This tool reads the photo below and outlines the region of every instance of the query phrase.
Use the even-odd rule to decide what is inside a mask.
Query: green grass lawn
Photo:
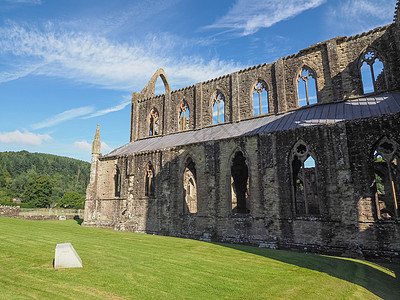
[[[96,299],[100,298],[123,299],[131,298],[138,299],[219,299],[223,298],[232,299],[373,299],[378,298],[395,299],[400,297],[400,265],[379,265],[360,261],[266,249],[237,245],[209,243],[185,239],[121,232],[79,226],[76,221],[32,221],[0,217],[0,299],[36,298],[41,299]],[[71,242],[83,262],[83,268],[54,270],[52,265],[56,243]]]

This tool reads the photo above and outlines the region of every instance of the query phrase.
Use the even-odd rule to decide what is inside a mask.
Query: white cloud
[[[92,150],[92,145],[87,142],[86,140],[81,140],[83,141],[77,141],[74,143],[74,147],[78,149],[82,150],[86,152],[88,152]],[[113,149],[104,142],[101,142],[101,151],[105,153],[109,152]]]
[[[74,142],[74,147],[81,150],[86,151],[91,151],[92,147],[93,146],[86,141],[87,140],[81,140],[83,141],[78,141]]]
[[[101,148],[102,152],[107,153],[105,152],[109,152],[114,149],[111,148],[111,147],[104,142],[101,142]]]
[[[14,3],[31,4],[36,5],[40,5],[42,4],[42,0],[6,0],[7,2]]]
[[[6,71],[0,72],[0,83],[14,80],[25,77],[26,76],[36,71],[41,65],[40,63],[39,65],[33,64],[25,64],[23,63],[17,66],[8,66],[8,68],[12,67],[11,68],[12,71]]]
[[[392,23],[396,2],[396,0],[380,0],[378,5],[376,0],[342,0],[335,4],[335,6],[331,5],[328,14],[328,18],[329,26],[342,29],[344,33],[352,35],[361,31],[367,31],[373,28]]]
[[[49,135],[45,134],[44,135],[40,134],[36,134],[25,130],[21,132],[17,130],[13,132],[0,132],[0,143],[15,144],[23,145],[28,146],[38,146],[42,144],[43,143],[41,142],[53,140],[52,139]]]
[[[215,28],[218,29],[227,29],[226,31],[241,31],[243,36],[253,34],[262,28],[267,28],[279,22],[295,16],[306,10],[317,7],[327,1],[325,0],[288,0],[284,1],[272,0],[254,0],[250,1],[246,0],[238,0],[228,12],[226,15],[220,18],[213,24],[205,27],[207,29]]]
[[[215,59],[208,62],[196,57],[181,55],[182,42],[170,35],[165,35],[149,38],[136,44],[119,43],[94,34],[71,31],[66,32],[52,23],[39,27],[31,24],[22,26],[14,23],[8,23],[0,29],[0,57],[26,67],[27,61],[36,67],[25,73],[18,68],[7,69],[0,72],[0,78],[4,81],[8,79],[17,78],[23,74],[29,74],[61,77],[85,83],[94,84],[106,88],[134,91],[140,91],[158,68],[163,67],[166,71],[170,81],[177,85],[186,85],[233,72],[243,67],[231,62]],[[12,77],[12,73],[18,74]]]
[[[109,113],[119,111],[123,109],[127,106],[131,104],[131,100],[125,100],[118,105],[113,107],[97,111],[87,116],[83,117],[83,119],[87,119],[95,117],[102,116]],[[130,96],[124,98],[130,98]]]
[[[90,106],[85,107],[77,108],[65,111],[54,116],[42,122],[37,123],[30,126],[34,129],[39,129],[53,126],[65,121],[73,119],[77,117],[78,117],[89,114],[93,112],[94,108]]]

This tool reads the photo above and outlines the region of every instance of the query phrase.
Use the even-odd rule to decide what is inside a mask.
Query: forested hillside
[[[24,150],[19,152],[0,152],[0,203],[5,204],[12,202],[12,198],[20,198],[23,203],[29,203],[30,206],[41,207],[48,207],[56,203],[62,202],[66,206],[73,207],[74,205],[65,204],[65,201],[60,201],[64,194],[69,198],[73,195],[83,201],[90,174],[90,163],[70,158],[47,154],[37,153],[31,153]]]

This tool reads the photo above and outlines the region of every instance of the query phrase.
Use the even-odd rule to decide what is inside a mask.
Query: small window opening
[[[363,56],[361,65],[360,69],[364,94],[386,90],[386,83],[384,73],[384,64],[379,58],[375,51],[367,51]]]
[[[183,131],[189,129],[189,114],[190,114],[188,105],[186,101],[184,100],[183,100],[180,105],[179,110],[178,129],[179,131]]]
[[[225,100],[224,95],[221,93],[217,93],[214,99],[213,100],[213,124],[215,124],[224,123],[225,121],[225,106],[224,108]]]
[[[246,163],[246,159],[243,155],[243,153],[239,151],[235,155],[232,162],[231,173],[231,179],[232,211],[238,213],[250,213],[249,209],[247,208],[248,188],[249,181],[248,172],[248,167]]]
[[[292,178],[294,201],[295,213],[298,215],[320,215],[320,207],[318,198],[316,165],[314,159],[308,151],[307,145],[301,144],[295,148],[293,155],[292,164],[292,170],[293,180]]]
[[[317,103],[317,94],[316,81],[316,77],[315,73],[306,67],[304,67],[301,72],[298,76],[297,80],[298,96],[298,103],[300,107]]]
[[[190,158],[187,163],[187,165],[184,171],[183,185],[184,187],[184,199],[185,197],[184,206],[184,212],[187,213],[197,213],[198,209],[197,204],[197,194],[196,173],[195,164]]]
[[[380,143],[374,153],[374,175],[375,197],[377,209],[377,216],[381,219],[390,219],[399,217],[399,213],[398,200],[400,196],[400,176],[399,155],[397,145],[389,141],[385,140]]]
[[[154,170],[151,164],[152,163],[148,163],[146,167],[145,180],[145,196],[152,197],[154,196]]]
[[[153,108],[150,113],[149,116],[149,136],[154,136],[159,134],[159,117],[158,110],[155,108]]]
[[[116,169],[115,179],[114,177],[115,183],[115,197],[120,197],[121,193],[121,173],[118,167]]]
[[[267,85],[263,82],[259,81],[255,86],[254,88],[253,95],[253,115],[260,115],[264,114],[269,113],[268,98],[268,94],[266,86]]]

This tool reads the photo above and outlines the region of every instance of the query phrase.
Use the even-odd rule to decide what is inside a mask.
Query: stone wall
[[[16,217],[18,216],[20,211],[20,207],[18,206],[0,206],[0,216],[7,217]]]
[[[285,249],[296,249],[336,254],[350,252],[376,257],[380,255],[395,258],[400,249],[400,224],[392,220],[377,220],[373,204],[374,194],[370,187],[375,174],[371,166],[371,154],[378,140],[384,135],[400,144],[400,132],[392,128],[400,128],[400,115],[329,125],[292,130],[184,146],[118,157],[117,159],[100,159],[100,178],[109,178],[110,171],[117,166],[122,170],[123,192],[120,197],[111,197],[115,187],[100,180],[98,191],[102,196],[86,203],[88,209],[98,213],[85,219],[85,225],[107,227],[115,229],[219,241],[263,245]],[[307,144],[316,161],[321,214],[317,216],[298,216],[293,209],[293,201],[290,162],[289,158],[292,148],[300,140]],[[237,214],[232,209],[231,167],[233,155],[240,150],[246,158],[246,163],[249,168],[249,188],[247,202],[248,214]],[[183,175],[186,161],[189,157],[195,164],[196,171],[198,211],[194,214],[185,213],[183,208],[184,202]],[[145,176],[145,167],[149,161],[154,166],[155,193],[153,197],[144,196]],[[104,195],[107,184],[109,191]]]
[[[322,126],[303,126],[299,128],[203,142],[155,150],[109,157],[94,156],[95,172],[87,191],[84,225],[131,231],[226,242],[245,243],[284,249],[295,249],[353,256],[376,257],[382,256],[400,261],[400,220],[379,218],[375,203],[376,190],[371,188],[375,179],[373,164],[373,152],[379,140],[385,136],[400,145],[400,115],[384,115],[380,117],[343,122]],[[172,92],[163,69],[157,71],[141,93],[133,93],[131,141],[148,138],[148,114],[154,106],[159,112],[159,135],[176,133],[178,129],[178,109],[182,100],[187,101],[190,112],[189,130],[199,130],[212,125],[212,99],[219,91],[225,95],[225,122],[240,125],[240,121],[259,117],[253,116],[252,89],[260,79],[267,84],[269,114],[282,114],[298,108],[297,79],[299,73],[305,65],[316,74],[318,105],[360,97],[363,92],[360,70],[361,57],[368,50],[376,50],[383,60],[387,91],[400,90],[400,27],[396,23],[351,37],[340,37],[316,44],[293,55],[280,59],[273,63],[256,66]],[[296,212],[292,153],[299,143],[306,145],[315,162],[318,214],[303,214]],[[238,152],[242,153],[248,170],[245,214],[234,208],[235,197],[232,172],[233,160]],[[195,170],[197,201],[197,212],[187,213],[185,198],[184,173],[189,161]],[[146,195],[146,166],[150,163],[153,169],[154,195]],[[154,96],[154,86],[158,77],[162,77],[166,90],[164,95]],[[121,193],[116,193],[116,170],[121,174]]]
[[[294,54],[280,59],[272,63],[255,66],[230,74],[175,91],[171,91],[163,69],[159,69],[141,93],[134,93],[132,100],[131,141],[149,137],[149,124],[148,117],[153,106],[159,111],[160,125],[159,134],[170,134],[178,131],[178,123],[179,105],[183,99],[187,102],[190,110],[189,129],[200,129],[212,125],[212,99],[219,90],[225,97],[225,122],[234,122],[255,117],[253,113],[252,97],[254,85],[260,80],[266,83],[268,94],[269,113],[283,113],[299,107],[298,100],[297,77],[305,65],[316,74],[316,82],[318,103],[324,103],[335,102],[359,96],[363,94],[360,69],[362,56],[368,49],[377,51],[384,63],[387,90],[396,90],[400,88],[400,83],[398,79],[400,75],[399,26],[395,23],[351,37],[339,37],[313,45]],[[154,87],[158,76],[161,76],[166,84],[166,94],[154,96]]]

